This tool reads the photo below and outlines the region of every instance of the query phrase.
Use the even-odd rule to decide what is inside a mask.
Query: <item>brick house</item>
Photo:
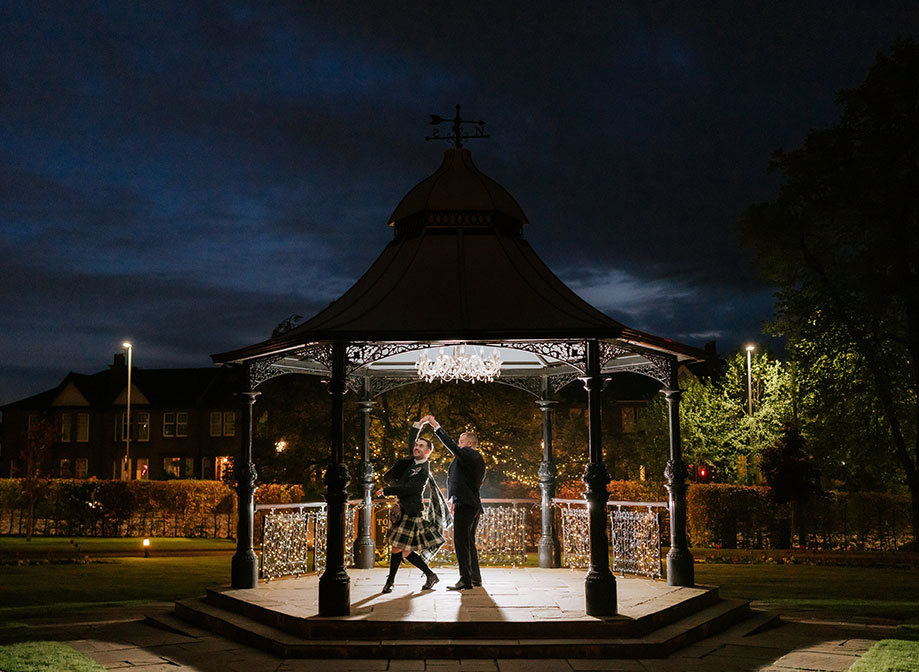
[[[219,368],[148,369],[133,367],[132,375],[130,445],[130,477],[142,479],[192,478],[220,479],[231,457],[239,453],[241,443],[240,404],[233,396],[240,388],[231,370]],[[92,375],[69,373],[56,388],[0,407],[3,416],[0,461],[0,477],[23,476],[24,468],[22,457],[26,434],[31,426],[43,420],[54,426],[56,441],[48,450],[42,474],[61,478],[111,478],[119,476],[127,444],[127,369],[123,354],[115,354],[113,366]]]

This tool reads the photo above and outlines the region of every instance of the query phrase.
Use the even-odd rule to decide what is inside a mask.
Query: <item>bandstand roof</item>
[[[603,366],[608,371],[638,369],[659,357],[677,361],[697,361],[706,357],[705,351],[626,327],[589,304],[564,284],[537,255],[521,233],[528,222],[518,203],[506,190],[476,167],[467,148],[448,148],[439,169],[407,193],[389,218],[395,236],[363,276],[343,295],[313,317],[285,333],[246,347],[212,356],[216,363],[245,363],[270,358],[277,369],[327,374],[325,363],[303,351],[306,345],[332,342],[405,344],[406,351],[392,350],[388,356],[362,365],[361,375],[412,376],[420,344],[436,348],[451,343],[485,343],[501,346],[521,342],[556,342],[599,338],[610,345],[614,354]],[[552,358],[550,348],[533,348],[529,351],[502,349],[502,375],[532,376],[572,369],[562,358]]]

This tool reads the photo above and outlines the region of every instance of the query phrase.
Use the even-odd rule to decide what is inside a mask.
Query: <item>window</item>
[[[233,411],[227,411],[223,413],[223,436],[235,436],[235,431],[236,413]]]
[[[39,414],[29,414],[27,421],[27,430],[30,430],[39,423]]]
[[[216,471],[215,475],[217,480],[223,480],[230,468],[230,460],[229,456],[221,456],[216,458],[215,459]]]
[[[636,407],[623,407],[621,410],[622,432],[625,433],[634,433],[637,431],[636,412]]]
[[[61,428],[60,441],[68,444],[71,440],[72,418],[72,413],[66,412],[61,414]]]
[[[188,434],[188,412],[178,412],[176,415],[176,437],[186,437]]]
[[[194,473],[195,459],[192,457],[185,457],[184,460],[184,469],[183,478],[193,478],[195,477]]]
[[[76,442],[89,442],[89,413],[77,413],[77,421]]]
[[[167,457],[163,459],[163,465],[164,477],[168,479],[171,478],[180,478],[181,472],[181,466],[182,458],[176,457]]]
[[[201,479],[213,479],[215,475],[215,470],[213,465],[212,458],[208,457],[203,457],[201,460]]]
[[[87,478],[88,474],[88,458],[79,458],[75,460],[75,477],[81,479]]]
[[[60,478],[68,478],[72,477],[72,460],[69,458],[61,458],[60,461]]]
[[[139,411],[136,416],[136,440],[145,442],[150,440],[150,413],[145,411]]]
[[[175,437],[176,433],[176,414],[173,412],[163,412],[163,437],[170,438]]]
[[[220,411],[212,411],[210,414],[210,436],[221,436],[222,432],[222,415]]]
[[[135,458],[135,480],[145,480],[149,479],[149,458]]]

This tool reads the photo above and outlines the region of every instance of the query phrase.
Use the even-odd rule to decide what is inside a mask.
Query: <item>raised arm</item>
[[[435,434],[447,449],[456,457],[460,451],[457,443],[452,439],[432,416],[427,416],[424,418],[427,422],[435,430]]]

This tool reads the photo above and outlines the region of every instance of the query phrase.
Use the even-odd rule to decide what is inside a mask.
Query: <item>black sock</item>
[[[418,568],[427,576],[433,573],[432,571],[420,555],[413,551],[406,558],[407,561],[413,565]]]
[[[390,569],[389,574],[388,581],[394,582],[395,577],[401,563],[402,557],[402,553],[401,552],[397,553],[391,553]]]

